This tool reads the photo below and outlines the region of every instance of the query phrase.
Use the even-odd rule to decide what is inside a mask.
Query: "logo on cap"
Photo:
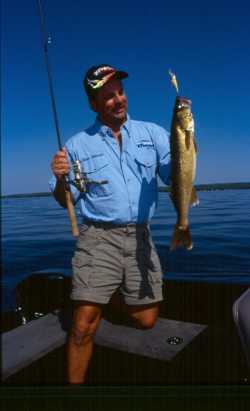
[[[96,67],[96,66],[89,69],[85,77],[84,83],[87,94],[93,92],[93,93],[97,90],[99,89],[105,84],[112,78],[115,76],[116,78],[121,79],[125,78],[129,75],[125,72],[121,71],[117,71],[114,67],[107,65],[103,65]]]
[[[92,74],[95,76],[97,76],[103,72],[109,71],[110,73],[110,71],[114,72],[115,71],[112,67],[108,66],[102,66],[104,67],[100,67]]]
[[[88,84],[91,88],[96,89],[101,87],[113,76],[115,72],[113,71],[105,76],[101,79],[95,79],[93,80],[87,79]]]

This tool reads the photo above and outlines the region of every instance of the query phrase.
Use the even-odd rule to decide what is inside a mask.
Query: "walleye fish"
[[[193,183],[196,171],[196,158],[197,148],[194,136],[194,122],[191,110],[191,101],[185,98],[177,96],[176,99],[171,127],[170,145],[171,153],[171,198],[177,213],[177,220],[171,242],[170,246],[170,250],[175,250],[178,246],[182,246],[189,250],[193,249],[193,245],[189,228],[188,214],[190,205],[196,205],[199,203]]]

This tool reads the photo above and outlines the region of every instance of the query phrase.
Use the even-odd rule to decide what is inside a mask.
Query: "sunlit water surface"
[[[191,209],[190,214],[191,232],[194,244],[193,251],[180,250],[169,252],[169,245],[175,222],[176,215],[167,193],[159,193],[159,202],[157,210],[151,224],[152,235],[159,253],[166,278],[178,280],[216,282],[232,282],[246,284],[250,284],[250,190],[217,190],[219,191],[199,192],[200,205]],[[72,237],[66,211],[58,206],[53,197],[39,197],[23,198],[7,198],[2,201],[2,261],[3,265],[2,286],[2,308],[5,310],[13,307],[13,291],[18,283],[33,272],[49,269],[64,269],[70,275],[71,260],[73,253],[75,241]]]

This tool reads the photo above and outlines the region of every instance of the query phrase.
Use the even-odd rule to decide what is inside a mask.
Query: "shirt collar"
[[[104,137],[107,135],[111,135],[112,137],[112,132],[110,128],[104,124],[96,117],[96,119],[94,125],[95,129]],[[127,131],[128,135],[129,136],[130,136],[131,120],[129,114],[127,114],[127,119],[125,123],[123,124],[121,129],[125,129]]]

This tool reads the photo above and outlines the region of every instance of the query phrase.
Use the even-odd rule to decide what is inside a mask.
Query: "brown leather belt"
[[[100,222],[89,220],[85,220],[84,219],[83,224],[90,226],[92,225],[93,226],[99,228],[109,229],[120,228],[130,228],[134,227],[139,228],[144,228],[148,227],[148,223],[135,223],[121,224],[117,224],[110,222]]]

